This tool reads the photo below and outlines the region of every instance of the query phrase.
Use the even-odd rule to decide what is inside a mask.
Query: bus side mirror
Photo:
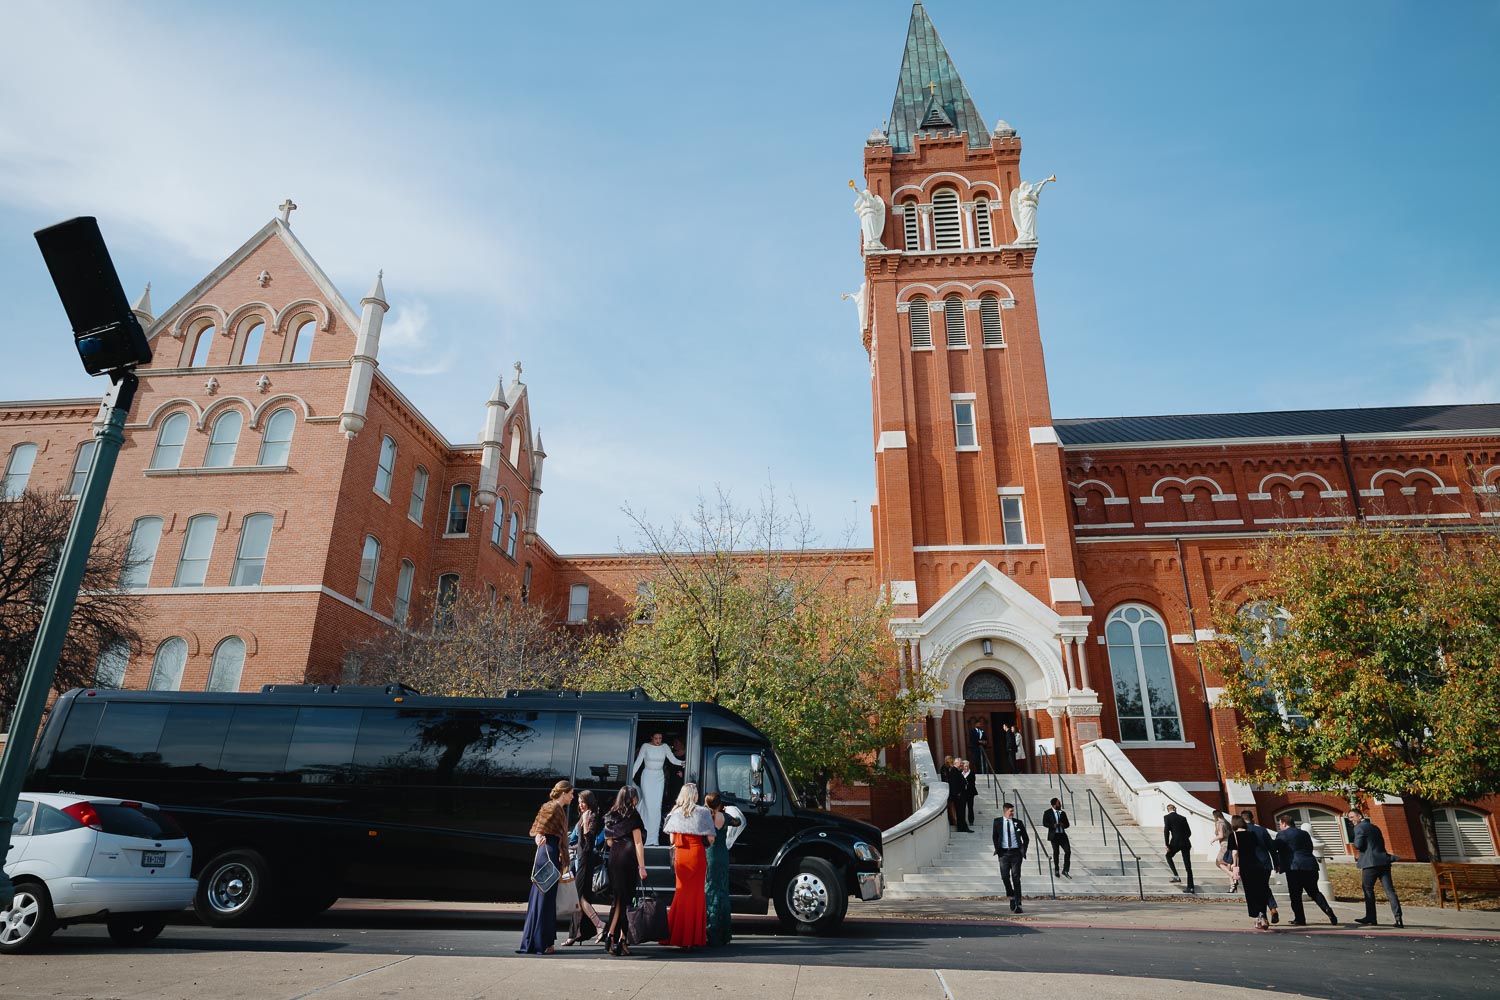
[[[765,790],[764,769],[764,763],[763,756],[759,753],[753,753],[750,757],[750,800],[752,805],[764,807],[773,803],[775,796]]]

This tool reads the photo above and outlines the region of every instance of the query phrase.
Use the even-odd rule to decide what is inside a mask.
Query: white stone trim
[[[1079,588],[1079,581],[1074,578],[1049,578],[1049,584],[1051,599],[1054,603],[1063,602],[1081,602],[1081,594]]]
[[[892,580],[890,586],[890,599],[893,604],[916,604],[918,600],[915,581],[900,581]]]
[[[1055,429],[1051,426],[1030,428],[1030,440],[1033,446],[1044,444],[1059,444],[1059,439]]]
[[[1170,636],[1172,645],[1191,645],[1195,644],[1195,637],[1189,633],[1175,633]]]
[[[1225,688],[1221,686],[1210,686],[1205,689],[1206,698],[1210,707],[1215,708],[1219,707],[1219,703],[1225,692]]]
[[[1099,530],[1113,528],[1136,528],[1135,522],[1108,522],[1101,524],[1075,525],[1078,530]]]
[[[977,399],[977,394],[973,392],[956,392],[950,394],[950,401],[965,401]]]
[[[1104,505],[1127,505],[1131,502],[1129,497],[1114,497],[1113,496],[1104,498]]]
[[[890,449],[905,449],[907,445],[907,438],[904,430],[885,430],[880,432],[876,449],[877,453]]]
[[[1366,520],[1436,520],[1467,519],[1472,516],[1467,512],[1458,513],[1406,514],[1372,514],[1366,515]]]
[[[912,552],[948,552],[971,551],[999,552],[1012,551],[1031,551],[1044,550],[1046,546],[1042,543],[1028,543],[1015,545],[994,545],[974,544],[952,545],[934,545],[912,546]]]
[[[1209,628],[1205,629],[1195,629],[1195,640],[1201,642],[1217,640],[1218,635],[1215,629]]]
[[[1143,527],[1184,527],[1238,525],[1245,524],[1243,519],[1237,518],[1233,519],[1221,519],[1194,521],[1160,522],[1145,522]]]
[[[1136,499],[1143,504],[1165,504],[1165,498],[1157,496],[1143,496]]]
[[[1091,442],[1065,445],[1067,450],[1090,452],[1113,450],[1246,446],[1291,443],[1337,443],[1341,437],[1348,441],[1373,442],[1436,439],[1452,439],[1500,436],[1500,428],[1464,428],[1444,431],[1377,432],[1340,435],[1336,434],[1260,436],[1222,438],[1182,439],[1117,442]]]
[[[1117,744],[1123,749],[1196,749],[1196,743],[1192,741],[1151,741],[1121,741]]]
[[[1190,792],[1210,792],[1217,793],[1219,790],[1219,786],[1216,782],[1202,781],[1179,781],[1176,785]]]
[[[1019,496],[1025,494],[1025,486],[1001,486],[997,488],[997,494],[1004,496]]]

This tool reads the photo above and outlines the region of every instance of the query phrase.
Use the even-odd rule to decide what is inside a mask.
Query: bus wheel
[[[202,921],[211,926],[242,926],[262,918],[270,912],[271,892],[269,866],[260,854],[251,850],[233,850],[218,856],[202,869],[194,904],[195,910]]]
[[[820,935],[829,933],[843,921],[847,908],[847,893],[842,879],[833,864],[819,857],[806,856],[801,858],[788,877],[781,880],[773,898],[777,914],[784,926],[798,934]]]

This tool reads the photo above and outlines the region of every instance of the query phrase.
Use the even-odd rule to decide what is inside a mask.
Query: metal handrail
[[[1044,773],[1048,773],[1049,783],[1049,788],[1052,787],[1052,778],[1055,774],[1058,783],[1061,787],[1061,791],[1066,793],[1069,801],[1070,815],[1077,815],[1076,802],[1076,797],[1073,791],[1066,781],[1060,769],[1060,765],[1056,761],[1057,754],[1041,753]],[[1049,759],[1053,762],[1050,765],[1046,763]]]
[[[1125,841],[1121,832],[1106,810],[1104,804],[1091,788],[1086,789],[1090,807],[1090,821],[1093,822],[1093,814],[1095,803],[1098,807],[1100,815],[1115,833],[1122,876],[1126,871],[1123,855],[1127,850],[1131,855],[1135,863],[1138,880],[1138,897],[1144,899],[1143,879],[1140,865],[1141,859]],[[1101,823],[1101,842],[1107,846],[1107,835]]]
[[[1043,859],[1047,862],[1045,866],[1048,875],[1050,888],[1050,897],[1056,900],[1055,868],[1052,855],[1047,849],[1045,838],[1039,838],[1033,833],[1030,843],[1034,843],[1039,847],[1041,852],[1037,856],[1037,862],[1040,876]],[[1012,803],[1020,809],[1024,817],[1025,823],[1029,830],[1035,831],[1036,827],[1018,790],[1013,786],[1010,793]]]

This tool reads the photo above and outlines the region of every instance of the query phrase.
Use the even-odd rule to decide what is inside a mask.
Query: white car
[[[189,841],[170,816],[149,803],[101,797],[23,792],[18,801],[15,824],[3,868],[15,887],[11,910],[0,912],[0,952],[21,952],[41,946],[55,930],[74,922],[104,919],[112,939],[121,944],[146,944],[161,932],[167,915],[191,905],[198,883],[190,875],[193,852]]]

